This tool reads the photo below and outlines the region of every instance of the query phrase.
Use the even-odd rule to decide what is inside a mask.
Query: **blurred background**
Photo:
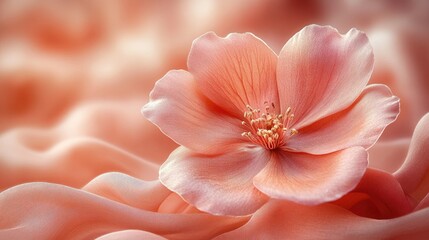
[[[176,145],[140,114],[140,109],[148,100],[148,95],[155,82],[171,69],[186,69],[187,55],[194,39],[207,31],[215,31],[220,37],[232,32],[252,32],[264,40],[277,53],[292,35],[308,24],[331,25],[343,33],[354,27],[367,33],[374,48],[376,61],[371,83],[386,83],[401,100],[401,114],[397,122],[388,127],[381,139],[381,146],[398,146],[391,153],[373,154],[376,158],[387,158],[394,154],[401,159],[405,156],[409,139],[417,122],[429,109],[429,0],[347,0],[341,1],[319,0],[183,0],[179,1],[159,0],[110,0],[106,1],[86,0],[48,0],[44,1],[26,0],[1,0],[0,5],[0,177],[0,190],[26,181],[50,181],[79,186],[101,172],[113,170],[122,171],[121,163],[116,163],[115,167],[95,168],[90,163],[96,158],[106,158],[93,149],[77,144],[76,140],[89,139],[100,141],[111,149],[117,149],[129,158],[144,159],[156,165],[163,162]],[[61,177],[52,172],[61,165],[76,170],[76,157],[80,157],[78,174],[74,171],[74,180],[66,182],[67,172],[63,171]],[[395,170],[399,163],[392,162],[390,171]]]

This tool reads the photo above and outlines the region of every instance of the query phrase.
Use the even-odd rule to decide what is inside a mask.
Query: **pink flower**
[[[429,129],[429,114],[426,114],[417,125],[410,144],[409,153],[403,165],[394,175],[373,169],[368,169],[357,187],[338,201],[315,206],[306,206],[287,201],[271,200],[251,216],[239,217],[215,216],[200,212],[180,199],[181,198],[164,187],[157,181],[146,181],[121,173],[107,173],[97,176],[80,189],[58,184],[36,182],[17,185],[0,193],[0,239],[95,239],[245,239],[405,239],[426,239],[429,233],[429,197],[428,193],[429,165],[429,132],[424,130]],[[58,165],[53,161],[47,161],[48,165]],[[88,169],[95,169],[98,165],[92,164]],[[123,157],[117,160],[123,162]],[[131,167],[136,166],[128,162]]]
[[[253,213],[271,198],[288,200],[307,205],[314,205],[338,199],[355,187],[363,175],[368,163],[367,149],[374,144],[386,126],[396,119],[399,111],[399,99],[384,85],[367,85],[373,66],[373,53],[367,38],[364,34],[354,29],[342,36],[334,28],[311,25],[303,29],[287,42],[278,56],[262,41],[250,33],[242,34],[231,34],[225,38],[220,38],[211,32],[194,41],[188,60],[189,72],[181,70],[171,71],[158,81],[151,95],[151,101],[141,109],[144,115],[181,146],[174,151],[160,169],[160,180],[167,187],[201,210],[214,214],[241,215]]]

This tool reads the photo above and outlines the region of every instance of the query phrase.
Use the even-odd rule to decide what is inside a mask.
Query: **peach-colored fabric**
[[[357,216],[344,209],[334,205],[326,204],[310,207],[289,202],[273,201],[266,205],[257,212],[247,224],[238,229],[221,235],[214,239],[325,239],[426,239],[429,233],[427,219],[429,212],[428,208],[400,217],[387,220],[378,220]]]
[[[207,239],[218,236],[222,239],[240,238],[261,239],[427,239],[429,235],[427,180],[427,116],[416,126],[419,121],[429,110],[429,67],[428,1],[286,1],[282,0],[250,1],[185,0],[177,1],[65,1],[61,0],[31,1],[2,0],[0,4],[0,239]],[[233,32],[251,32],[260,37],[278,54],[288,39],[303,27],[313,23],[331,25],[343,32],[356,28],[366,33],[374,49],[375,64],[370,83],[385,83],[401,101],[401,113],[396,121],[386,129],[380,139],[369,151],[369,166],[389,173],[373,170],[367,171],[356,189],[337,201],[315,207],[307,207],[288,202],[271,201],[252,216],[239,220],[202,214],[155,181],[159,166],[177,145],[141,116],[139,107],[146,102],[154,83],[171,69],[186,68],[186,59],[193,39],[211,30],[223,36]],[[216,151],[208,148],[202,151]]]
[[[392,95],[388,87],[381,85],[372,85],[365,88],[373,67],[373,57],[371,48],[365,34],[353,29],[343,36],[332,27],[313,25],[304,28],[287,42],[280,54],[278,62],[274,52],[254,35],[233,33],[222,39],[211,32],[194,40],[188,59],[189,73],[183,70],[170,72],[155,85],[150,97],[150,102],[143,107],[142,113],[176,142],[190,148],[191,153],[183,148],[172,153],[160,169],[160,181],[197,208],[214,214],[241,215],[251,214],[266,201],[266,196],[295,202],[307,205],[314,205],[338,199],[354,188],[364,173],[368,163],[366,149],[374,144],[386,126],[395,120],[399,112],[399,99]],[[310,124],[319,125],[304,129],[304,137],[300,137],[300,130]],[[202,155],[192,154],[192,150]],[[233,192],[234,197],[225,192]],[[301,151],[308,154],[296,154]],[[311,154],[326,154],[321,156]]]
[[[409,213],[415,207],[414,203],[404,191],[399,182],[390,174],[377,170],[369,168],[356,188],[351,193],[336,201],[336,204],[350,210],[354,213],[361,216],[380,219],[397,217]]]
[[[121,231],[109,233],[100,237],[96,238],[98,240],[119,240],[123,239],[136,240],[144,239],[151,240],[166,240],[166,238],[154,234],[149,232],[138,230],[123,230],[125,231]]]
[[[427,130],[429,125],[429,114],[426,114],[419,122],[417,125],[412,138],[407,155],[403,164],[394,174],[394,175],[401,184],[405,192],[418,202],[424,198],[428,194],[429,188],[429,177],[428,173],[429,167],[429,134]]]
[[[28,183],[11,188],[1,193],[0,198],[0,211],[2,215],[0,222],[0,239],[24,239],[30,237],[38,239],[88,239],[124,229],[139,229],[161,235],[167,238],[180,239],[187,239],[191,238],[206,239],[217,235],[221,232],[232,230],[245,223],[247,218],[220,217],[198,212],[193,213],[191,208],[179,209],[173,212],[158,212],[162,205],[176,205],[183,200],[176,198],[168,198],[172,193],[156,182],[147,182],[117,173],[108,173],[93,180],[81,190],[51,183]],[[193,226],[197,223],[206,227],[197,229]]]

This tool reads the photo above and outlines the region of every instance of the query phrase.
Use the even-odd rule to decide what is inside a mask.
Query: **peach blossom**
[[[427,1],[285,1],[281,0],[259,1],[243,1],[189,0],[172,2],[162,1],[111,1],[107,2],[50,0],[42,1],[0,1],[0,192],[0,239],[95,239],[208,239],[216,236],[221,239],[241,238],[274,239],[425,239],[429,236],[428,189],[428,116],[421,118],[429,110],[428,85],[428,54]],[[375,67],[370,83],[386,83],[401,100],[401,114],[369,152],[369,165],[392,174],[368,168],[355,189],[335,201],[317,206],[305,206],[287,201],[271,200],[250,217],[238,219],[214,216],[200,212],[156,181],[159,165],[177,145],[141,116],[138,111],[156,80],[170,68],[184,68],[191,41],[206,31],[215,31],[220,34],[250,31],[261,37],[277,52],[294,32],[311,23],[329,24],[343,31],[355,27],[365,31],[374,49]]]
[[[358,187],[338,201],[314,206],[307,206],[287,201],[271,200],[249,217],[232,217],[215,216],[200,212],[185,202],[178,196],[167,189],[158,181],[144,181],[119,173],[109,173],[101,175],[91,181],[80,190],[62,185],[46,183],[30,183],[16,186],[0,193],[0,239],[36,238],[47,239],[137,239],[141,238],[146,239],[274,239],[278,238],[307,239],[425,239],[428,235],[428,197],[421,198],[421,193],[429,193],[428,184],[415,184],[425,182],[429,175],[427,159],[427,151],[429,144],[429,133],[421,130],[429,128],[429,113],[419,123],[415,130],[406,163],[394,176],[377,170],[368,169]],[[408,201],[408,196],[414,196],[412,201]],[[409,176],[405,179],[401,179],[400,175]]]
[[[429,127],[429,114],[426,114],[419,122],[414,131],[408,153],[403,165],[393,175],[376,169],[368,169],[358,186],[354,190],[335,202],[327,203],[317,206],[306,206],[285,201],[272,200],[256,212],[246,224],[232,231],[222,234],[214,239],[271,239],[275,238],[298,239],[426,239],[429,234],[429,224],[427,220],[429,213],[427,206],[429,206],[429,185],[427,180],[429,176],[429,163],[428,159],[429,139],[429,131],[423,131]]]
[[[353,28],[345,35],[341,35],[334,28],[311,25],[303,29],[288,41],[278,56],[262,41],[251,34],[231,34],[222,39],[210,32],[194,41],[188,60],[189,72],[182,70],[171,71],[158,81],[150,97],[150,102],[141,109],[144,115],[181,146],[172,153],[160,169],[160,181],[198,209],[215,214],[242,215],[253,213],[271,198],[288,200],[307,205],[314,205],[338,199],[356,186],[367,168],[367,151],[376,141],[386,126],[396,119],[399,112],[399,101],[385,85],[367,85],[373,66],[372,50],[365,35]]]

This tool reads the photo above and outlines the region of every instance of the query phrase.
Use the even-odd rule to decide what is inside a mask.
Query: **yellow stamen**
[[[285,144],[287,139],[299,133],[296,129],[290,127],[294,117],[290,107],[287,108],[284,114],[277,114],[274,103],[268,104],[268,102],[264,102],[265,108],[265,112],[261,114],[260,109],[253,108],[249,105],[246,105],[246,111],[244,111],[244,121],[242,121],[242,125],[248,128],[248,131],[242,133],[242,137],[247,137],[251,141],[261,145],[268,149],[274,149]]]

